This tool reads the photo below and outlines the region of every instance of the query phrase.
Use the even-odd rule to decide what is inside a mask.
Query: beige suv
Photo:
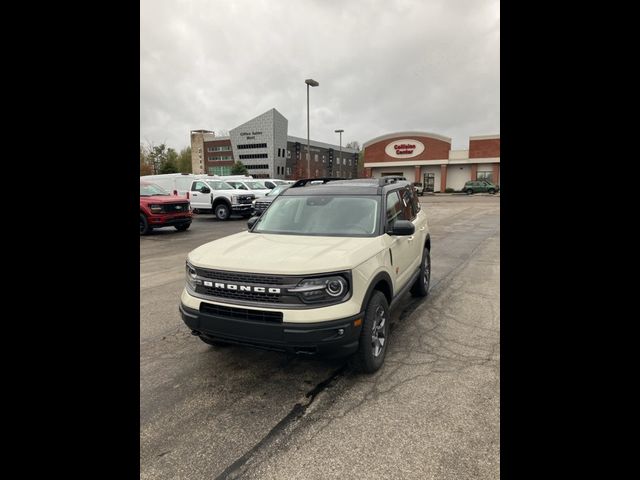
[[[186,283],[179,308],[184,322],[206,344],[230,343],[302,354],[352,355],[357,366],[364,372],[374,372],[382,365],[387,351],[390,332],[390,312],[408,290],[415,296],[427,296],[430,282],[430,238],[426,215],[421,209],[414,189],[408,182],[388,177],[379,179],[342,180],[305,188],[288,189],[277,197],[263,216],[250,218],[248,230],[202,245],[188,254],[186,265]]]

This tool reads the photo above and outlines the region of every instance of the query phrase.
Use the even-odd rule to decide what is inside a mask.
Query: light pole
[[[345,131],[342,129],[339,129],[335,130],[335,133],[339,133],[340,135],[340,144],[339,142],[340,148],[340,153],[338,158],[340,159],[341,157],[341,143],[342,133]]]
[[[308,173],[307,177],[311,179],[310,170],[310,157],[311,159],[310,150],[310,139],[309,116],[309,86],[315,87],[320,86],[318,82],[312,79],[306,79],[305,82],[307,86],[307,156],[308,154],[307,163],[307,173]]]

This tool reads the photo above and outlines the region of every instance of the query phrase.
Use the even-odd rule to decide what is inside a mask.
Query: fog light
[[[339,336],[342,336],[344,333],[344,329],[341,328],[340,330],[339,328],[337,332]]]

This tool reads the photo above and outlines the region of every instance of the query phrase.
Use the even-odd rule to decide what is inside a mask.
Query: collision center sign
[[[396,158],[409,158],[417,156],[424,152],[425,148],[424,144],[414,139],[400,139],[388,144],[385,148],[386,155]]]

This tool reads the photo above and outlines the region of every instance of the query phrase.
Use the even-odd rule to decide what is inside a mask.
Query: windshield
[[[276,196],[280,194],[280,193],[290,187],[286,184],[284,185],[279,185],[266,194],[266,196]]]
[[[169,195],[169,193],[161,187],[155,184],[147,183],[140,183],[140,196],[150,196],[165,195]]]
[[[251,189],[267,189],[267,187],[263,184],[261,182],[257,182],[253,181],[253,182],[248,181],[244,183]]]
[[[371,236],[377,232],[379,213],[379,197],[375,196],[279,196],[272,203],[270,207],[260,218],[252,232],[284,234],[334,236]]]
[[[206,183],[210,186],[212,190],[234,190],[234,187],[227,183],[223,181],[207,181]]]

